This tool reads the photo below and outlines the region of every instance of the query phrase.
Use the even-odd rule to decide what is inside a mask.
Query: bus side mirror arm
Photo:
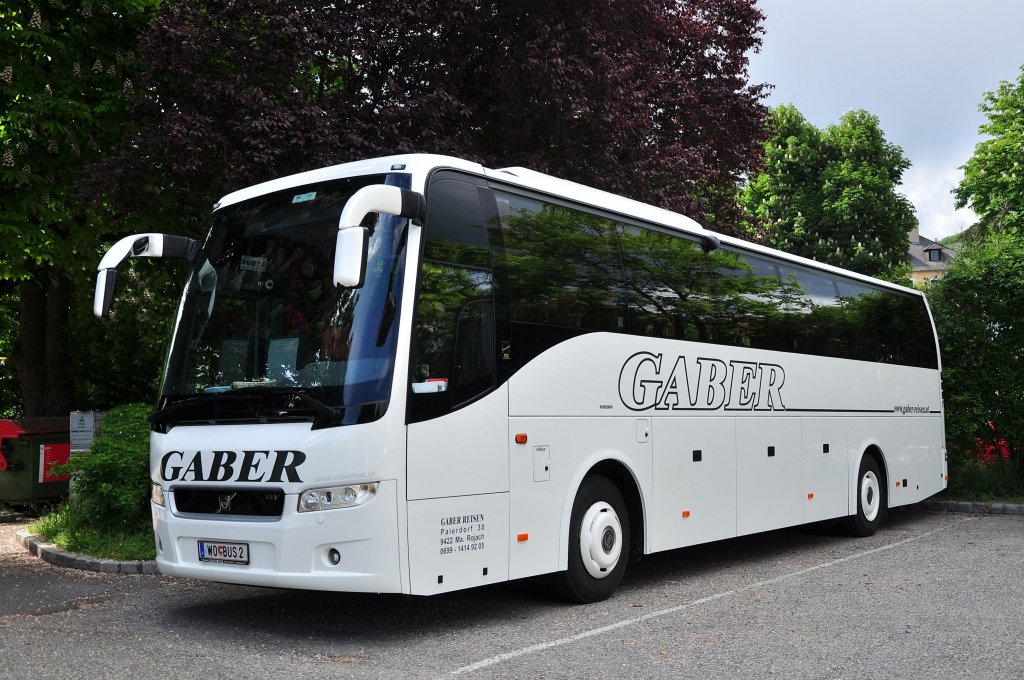
[[[339,220],[333,278],[334,285],[350,288],[359,288],[364,284],[368,249],[369,231],[361,225],[367,214],[380,213],[408,218],[419,225],[425,217],[425,200],[422,194],[388,185],[369,185],[355,192],[346,203]]]
[[[117,267],[129,256],[136,257],[175,258],[193,261],[199,251],[199,242],[186,237],[154,233],[126,236],[111,247],[103,257],[98,267],[97,280],[94,297],[94,313],[99,319],[108,317],[113,295]]]

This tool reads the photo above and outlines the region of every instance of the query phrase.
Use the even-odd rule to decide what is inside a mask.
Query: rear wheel
[[[881,523],[886,509],[886,493],[877,461],[873,456],[867,455],[862,460],[857,480],[857,510],[855,514],[847,518],[842,525],[844,532],[850,535],[864,537],[874,534]]]
[[[621,582],[629,556],[630,540],[628,512],[622,494],[614,483],[602,476],[593,476],[584,480],[574,501],[570,525],[568,569],[557,576],[561,594],[570,601],[588,603],[604,600],[613,594]]]

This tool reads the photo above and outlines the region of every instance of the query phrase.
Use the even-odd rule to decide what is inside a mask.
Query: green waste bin
[[[70,451],[70,429],[68,418],[31,418],[15,420],[0,419],[0,502],[15,505],[33,505],[55,500],[67,495],[69,487],[68,475],[55,472],[54,467],[68,462]]]

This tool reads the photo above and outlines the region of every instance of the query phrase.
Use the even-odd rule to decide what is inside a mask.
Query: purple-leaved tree
[[[144,36],[140,57],[150,68],[137,89],[137,116],[123,151],[97,174],[107,192],[119,186],[116,202],[135,212],[199,218],[218,194],[278,175],[374,155],[417,151],[445,153],[477,160],[493,167],[523,165],[684,212],[721,231],[733,231],[738,215],[736,185],[758,162],[765,110],[761,102],[765,86],[747,84],[747,52],[759,46],[762,16],[751,0],[603,0],[587,3],[476,0],[313,3],[246,0],[196,2],[167,3]]]

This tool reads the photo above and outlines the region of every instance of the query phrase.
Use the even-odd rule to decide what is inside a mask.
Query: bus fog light
[[[325,488],[307,489],[299,495],[298,512],[306,512],[358,506],[366,503],[375,497],[378,487],[378,482],[367,483]]]
[[[341,558],[340,553],[337,549],[331,548],[328,553],[328,559],[331,565],[336,566],[340,563]]]

